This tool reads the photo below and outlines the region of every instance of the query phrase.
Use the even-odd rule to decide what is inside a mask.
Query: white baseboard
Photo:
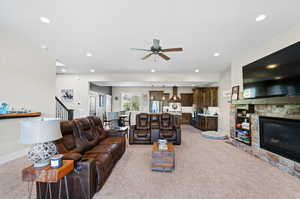
[[[20,150],[12,153],[0,156],[0,165],[4,164],[11,161],[26,155],[29,149],[30,148],[27,148]]]

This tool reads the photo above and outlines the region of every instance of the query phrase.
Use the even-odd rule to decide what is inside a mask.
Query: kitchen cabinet
[[[162,91],[149,91],[150,101],[161,101],[164,95],[164,92]]]
[[[192,119],[192,113],[182,113],[182,117],[181,122],[183,124],[190,124]]]
[[[217,107],[218,105],[218,88],[216,87],[206,87],[204,88],[195,88],[193,91],[193,104],[197,107],[195,108],[212,107]]]
[[[190,108],[193,104],[193,94],[191,93],[181,93],[181,104],[183,107],[187,107],[190,106]]]
[[[207,116],[197,115],[193,124],[195,125],[193,126],[203,131],[217,131],[218,127],[218,117],[212,116]]]

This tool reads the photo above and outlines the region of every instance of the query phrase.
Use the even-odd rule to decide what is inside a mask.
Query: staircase
[[[68,109],[62,102],[58,97],[55,97],[56,101],[56,117],[61,119],[64,120],[72,120],[74,117],[74,110],[72,109]]]

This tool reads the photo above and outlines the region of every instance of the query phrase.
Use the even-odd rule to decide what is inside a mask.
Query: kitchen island
[[[203,131],[217,131],[218,129],[218,115],[204,114],[202,114],[198,113],[194,119],[193,117],[193,122],[192,124],[194,127],[199,129]]]

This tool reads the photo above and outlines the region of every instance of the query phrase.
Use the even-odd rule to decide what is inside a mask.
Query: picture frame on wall
[[[61,99],[66,102],[73,102],[74,98],[74,90],[72,89],[61,89]]]
[[[231,101],[238,100],[239,100],[239,86],[236,86],[232,87]]]

